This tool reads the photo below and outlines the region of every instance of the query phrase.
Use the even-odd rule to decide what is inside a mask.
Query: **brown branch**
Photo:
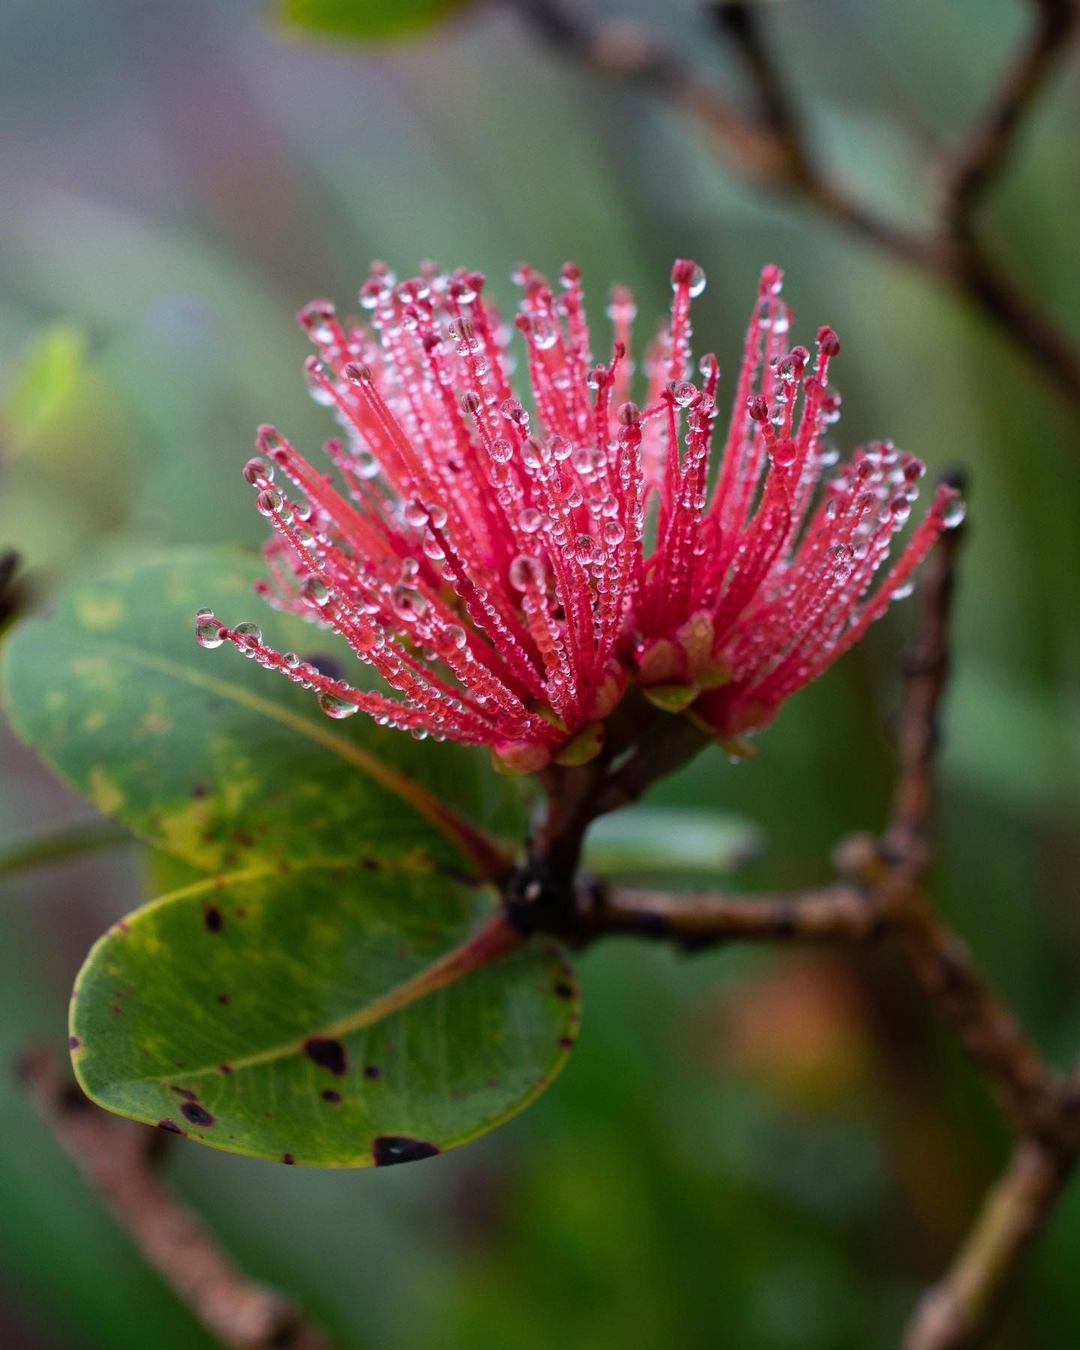
[[[923,234],[889,221],[851,193],[815,159],[781,69],[772,56],[757,4],[736,0],[711,6],[716,25],[730,40],[750,80],[758,106],[755,115],[745,114],[702,76],[637,25],[621,21],[588,22],[565,0],[510,0],[549,45],[599,76],[618,79],[663,99],[687,115],[717,156],[746,179],[764,188],[801,199],[825,217],[966,299],[1015,348],[1037,363],[1072,403],[1080,407],[1080,350],[1052,317],[1024,297],[986,254],[971,227],[973,213],[1007,161],[1020,126],[1060,60],[1076,28],[1077,0],[1029,0],[1036,14],[1032,34],[962,146],[949,161],[939,221]]]
[[[571,935],[575,941],[587,942],[601,936],[619,934],[668,939],[689,949],[741,940],[864,941],[877,934],[881,916],[861,890],[844,882],[818,889],[768,895],[664,893],[645,890],[595,887],[582,897]]]
[[[729,155],[736,164],[766,178],[781,170],[774,162],[775,144],[769,133],[755,126],[707,82],[688,69],[672,52],[652,40],[644,29],[629,21],[609,21],[595,25],[575,12],[574,6],[551,0],[513,0],[536,34],[548,45],[601,78],[611,78],[682,105],[695,116],[716,148]]]
[[[964,944],[932,912],[900,868],[882,867],[878,851],[863,855],[867,868],[859,880],[771,895],[668,893],[593,885],[582,892],[573,921],[560,931],[577,944],[616,934],[671,941],[690,950],[749,940],[864,944],[890,935],[901,945],[916,978],[941,1021],[951,1028],[967,1053],[986,1075],[1004,1111],[1018,1132],[1054,1143],[1071,1137],[1071,1125],[1064,1119],[1061,1084],[1009,1011],[982,980]]]
[[[49,1051],[34,1048],[24,1056],[20,1066],[22,1080],[54,1135],[131,1236],[142,1256],[221,1345],[231,1350],[329,1350],[329,1343],[309,1324],[303,1313],[276,1293],[253,1282],[226,1257],[202,1222],[167,1189],[157,1174],[154,1160],[166,1135],[107,1114],[92,1105],[57,1067]]]
[[[1010,1011],[983,980],[963,943],[930,908],[925,893],[939,719],[949,670],[949,632],[957,557],[964,531],[959,527],[943,534],[923,571],[916,630],[904,664],[905,694],[897,731],[898,769],[890,822],[880,841],[858,835],[841,844],[835,860],[842,879],[831,886],[758,896],[717,893],[671,893],[610,887],[582,880],[567,893],[545,888],[544,853],[568,825],[575,847],[620,769],[606,779],[596,771],[582,794],[553,800],[545,828],[537,833],[524,883],[535,888],[524,926],[554,932],[572,943],[584,944],[614,933],[669,941],[693,949],[741,940],[865,942],[888,936],[899,946],[932,1007],[984,1075],[1020,1139],[1012,1164],[984,1207],[950,1274],[921,1302],[905,1343],[909,1350],[946,1350],[974,1344],[992,1322],[1027,1250],[1074,1167],[1080,1148],[1080,1071],[1069,1085],[1047,1064]]]
[[[954,1031],[967,1053],[986,1072],[1003,1109],[1018,1132],[1045,1139],[1065,1129],[1061,1081],[978,973],[964,944],[934,913],[924,899],[924,883],[929,860],[929,834],[935,756],[940,740],[940,715],[950,667],[949,635],[958,555],[965,535],[962,524],[942,534],[925,567],[921,580],[919,622],[904,661],[906,691],[897,735],[898,769],[890,822],[881,844],[881,869],[901,889],[900,902],[892,908],[893,927],[914,974],[940,1019]],[[953,474],[952,485],[962,489],[962,478]]]
[[[988,256],[972,234],[961,244],[946,242],[934,267],[943,281],[964,298],[998,331],[1048,375],[1071,402],[1080,406],[1080,354],[1075,343],[1041,310],[1019,292],[1015,286]]]
[[[715,26],[736,50],[748,74],[758,101],[758,118],[784,152],[788,177],[811,184],[817,175],[793,102],[760,24],[760,5],[734,0],[730,3],[713,3],[710,10]]]
[[[1004,74],[986,106],[945,168],[944,227],[952,237],[963,239],[970,235],[976,210],[1005,167],[1024,118],[1063,58],[1080,16],[1080,9],[1074,0],[1028,0],[1035,17],[1028,36]]]
[[[985,1198],[966,1239],[944,1280],[925,1294],[905,1334],[902,1350],[960,1350],[978,1344],[994,1326],[1004,1294],[1043,1227],[1071,1172],[1075,1156],[1037,1141],[1023,1138],[1015,1147],[1004,1174]]]
[[[1071,1126],[1067,1121],[1061,1079],[1045,1062],[1016,1019],[980,976],[964,943],[930,909],[919,895],[912,895],[898,913],[892,926],[912,971],[939,1019],[952,1030],[970,1059],[983,1070],[1005,1115],[1020,1135],[1060,1144],[1070,1136]]]
[[[940,739],[940,712],[949,672],[949,635],[958,556],[966,532],[962,523],[941,535],[921,571],[917,627],[904,657],[905,694],[897,730],[898,768],[890,821],[883,844],[894,861],[906,861],[920,881],[925,870],[929,819],[932,801],[934,760]],[[964,489],[963,476],[955,471],[945,478],[958,492]]]

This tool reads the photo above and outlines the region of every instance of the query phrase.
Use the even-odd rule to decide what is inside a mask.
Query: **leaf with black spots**
[[[267,862],[192,882],[145,907],[111,930],[92,951],[77,981],[71,1028],[75,1074],[89,1097],[111,1110],[229,1151],[300,1164],[335,1167],[387,1165],[431,1156],[481,1135],[522,1109],[544,1089],[567,1059],[581,1017],[574,975],[555,943],[521,939],[503,920],[490,891],[456,882],[429,864],[408,860],[368,872],[351,856],[298,859],[287,873]],[[209,928],[204,917],[211,902],[222,919]]]

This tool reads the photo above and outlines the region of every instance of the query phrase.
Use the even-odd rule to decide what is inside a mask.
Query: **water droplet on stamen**
[[[545,571],[543,563],[537,558],[523,554],[517,556],[511,563],[509,569],[509,582],[517,590],[522,592],[541,586],[545,578]]]
[[[966,517],[966,503],[958,497],[946,507],[942,517],[942,524],[945,529],[953,529],[958,527]]]
[[[263,480],[268,482],[273,480],[274,474],[274,469],[267,459],[257,456],[247,460],[242,471],[244,479],[250,484],[254,485]]]
[[[222,627],[211,610],[207,609],[200,609],[196,615],[195,637],[199,644],[208,649],[214,649],[222,645],[224,639],[222,635]]]
[[[419,592],[402,583],[392,589],[390,598],[392,607],[397,615],[402,619],[408,621],[414,621],[422,619],[428,608],[427,602]]]
[[[359,478],[365,480],[373,478],[380,473],[380,464],[376,457],[366,448],[356,448],[351,463],[352,472]]]
[[[788,437],[782,437],[777,439],[771,450],[771,459],[778,467],[783,468],[789,467],[794,464],[797,458],[797,446],[795,441]]]
[[[345,719],[358,711],[357,705],[345,699],[326,691],[320,691],[317,697],[317,703],[325,714],[337,720]]]
[[[306,601],[320,607],[327,605],[331,597],[331,592],[325,583],[319,578],[313,575],[308,575],[301,584],[301,594]]]
[[[262,632],[259,626],[252,622],[243,622],[235,626],[234,631],[237,637],[241,638],[245,644],[262,644]]]

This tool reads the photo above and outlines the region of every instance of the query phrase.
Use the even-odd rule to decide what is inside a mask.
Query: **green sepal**
[[[605,727],[603,721],[594,721],[585,725],[576,735],[563,745],[554,757],[554,763],[563,766],[573,766],[585,764],[596,758],[603,746]]]
[[[680,713],[690,706],[702,691],[696,683],[690,684],[672,682],[642,687],[642,692],[647,701],[663,711],[671,713]]]

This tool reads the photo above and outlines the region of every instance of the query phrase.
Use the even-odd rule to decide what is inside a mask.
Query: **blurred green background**
[[[275,421],[308,446],[327,433],[299,371],[306,345],[290,316],[311,295],[349,302],[373,257],[408,275],[424,257],[483,269],[508,308],[512,264],[579,262],[597,314],[610,281],[630,283],[648,320],[667,303],[670,260],[693,256],[710,278],[696,313],[697,342],[732,368],[760,264],[783,263],[801,341],[826,320],[842,334],[843,447],[883,434],[925,456],[933,472],[960,460],[973,481],[939,814],[938,899],[1048,1052],[1064,1066],[1080,1047],[1080,624],[1080,439],[1077,418],[1033,368],[952,298],[801,210],[763,199],[719,169],[692,130],[651,99],[568,70],[498,5],[480,6],[408,42],[364,47],[301,40],[272,26],[258,1],[6,0],[0,11],[0,542],[21,550],[41,590],[132,542],[259,541],[264,531],[239,472],[258,421]],[[818,1350],[891,1346],[918,1290],[941,1270],[1008,1144],[981,1083],[934,1026],[890,956],[735,950],[690,958],[614,941],[584,957],[585,1030],[569,1068],[537,1106],[493,1136],[425,1166],[338,1175],[283,1169],[178,1145],[168,1172],[252,1274],[295,1292],[349,1350],[649,1350],[663,1345]],[[953,136],[975,110],[1027,18],[1022,4],[788,0],[767,13],[817,140],[847,179],[902,220],[924,221],[933,201],[925,148]],[[763,827],[766,850],[738,884],[796,884],[827,876],[829,846],[846,830],[878,827],[888,804],[897,652],[911,615],[900,605],[840,667],[794,701],[747,765],[707,755],[657,794],[675,807],[739,812]],[[13,1087],[0,1097],[0,1338],[4,1346],[192,1350],[209,1342],[138,1258]],[[94,936],[146,894],[145,859],[128,846],[5,881],[0,946],[0,1050],[9,1062],[30,1039],[63,1044],[69,983]],[[1079,328],[1080,91],[1075,55],[1035,114],[986,218],[987,235],[1023,286]],[[1055,1214],[999,1345],[1064,1350],[1080,1340],[1080,1187]],[[0,729],[0,848],[90,815]],[[736,73],[693,2],[626,5],[737,95]]]

